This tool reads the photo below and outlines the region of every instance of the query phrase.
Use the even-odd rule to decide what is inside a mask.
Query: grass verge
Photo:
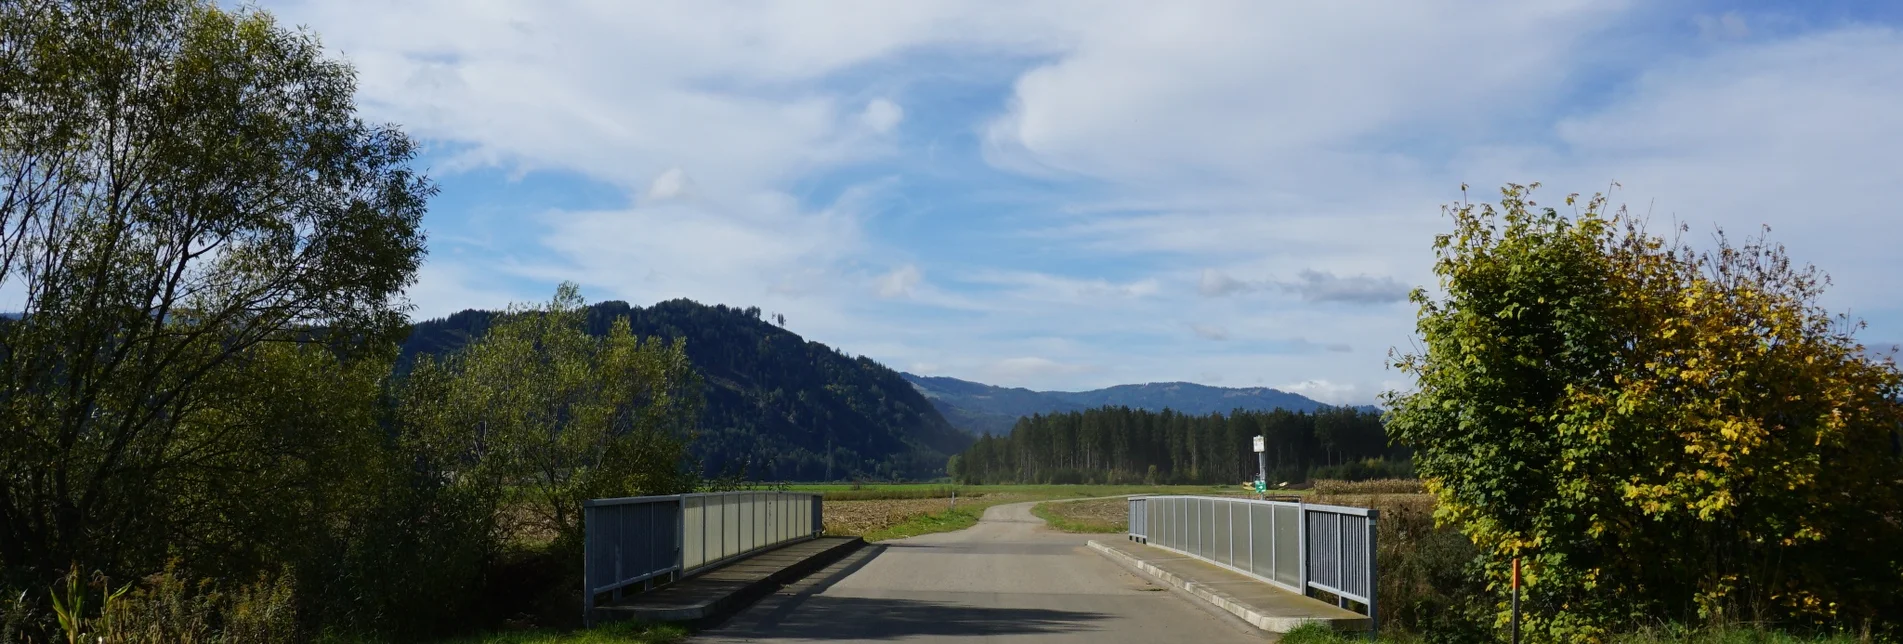
[[[1041,503],[1032,508],[1032,513],[1060,531],[1071,533],[1122,533],[1127,529],[1128,500],[1119,498],[1084,501],[1057,501]]]
[[[433,644],[672,644],[686,638],[688,632],[681,627],[667,624],[652,624],[630,621],[618,621],[605,624],[593,629],[569,630],[537,629],[475,635],[437,641]]]
[[[861,535],[868,542],[903,538],[928,534],[961,530],[975,525],[983,514],[983,507],[962,506],[939,512],[916,515],[890,526]]]

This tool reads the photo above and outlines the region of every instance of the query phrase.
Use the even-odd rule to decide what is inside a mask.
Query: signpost
[[[1266,469],[1265,436],[1258,435],[1253,438],[1253,448],[1258,458],[1258,475],[1254,484],[1255,492],[1260,496],[1266,494]]]

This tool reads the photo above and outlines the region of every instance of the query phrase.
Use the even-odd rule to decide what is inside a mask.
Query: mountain
[[[759,309],[709,306],[681,298],[642,308],[615,300],[589,306],[587,321],[589,333],[605,334],[616,317],[627,316],[636,335],[686,339],[687,354],[705,379],[705,407],[692,451],[708,476],[744,471],[754,480],[835,480],[853,478],[927,478],[941,475],[948,457],[967,448],[973,437],[956,429],[897,372],[865,357],[854,358],[762,320]],[[453,351],[485,332],[498,312],[467,310],[445,318],[416,323],[404,344],[400,365],[408,365],[418,353],[440,354]]]
[[[1192,415],[1230,412],[1238,408],[1255,411],[1278,409],[1312,412],[1329,406],[1300,395],[1263,387],[1227,388],[1180,382],[1122,385],[1082,392],[1035,391],[1022,388],[1005,388],[946,377],[930,377],[903,373],[903,377],[929,399],[953,426],[974,434],[1005,435],[1022,416],[1079,411],[1109,406],[1158,411],[1166,408]]]

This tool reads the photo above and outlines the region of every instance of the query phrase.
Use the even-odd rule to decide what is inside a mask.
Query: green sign
[[[1266,481],[1260,480],[1256,480],[1253,485],[1255,492],[1259,494],[1266,493],[1267,486],[1266,485]]]

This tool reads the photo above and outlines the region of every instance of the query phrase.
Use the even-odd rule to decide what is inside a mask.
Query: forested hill
[[[703,305],[687,300],[671,300],[642,309],[617,300],[595,304],[588,311],[589,332],[604,335],[616,316],[627,316],[636,335],[687,339],[687,352],[705,380],[706,405],[692,451],[710,476],[746,470],[747,477],[762,480],[831,480],[851,478],[922,478],[940,475],[948,457],[968,447],[972,437],[953,428],[933,406],[894,371],[868,358],[852,358],[823,344],[808,341],[761,318],[759,309]],[[417,323],[402,349],[405,365],[417,354],[451,352],[487,329],[496,311],[467,310],[445,318]]]
[[[1035,414],[1049,414],[1107,407],[1123,407],[1153,411],[1168,409],[1191,415],[1226,413],[1239,409],[1257,411],[1280,409],[1302,412],[1313,412],[1327,405],[1300,395],[1269,388],[1223,388],[1182,382],[1123,385],[1082,392],[1033,391],[1028,389],[999,387],[947,377],[928,377],[905,373],[904,378],[921,391],[955,427],[976,434],[1002,434],[1010,431],[1019,418]]]

